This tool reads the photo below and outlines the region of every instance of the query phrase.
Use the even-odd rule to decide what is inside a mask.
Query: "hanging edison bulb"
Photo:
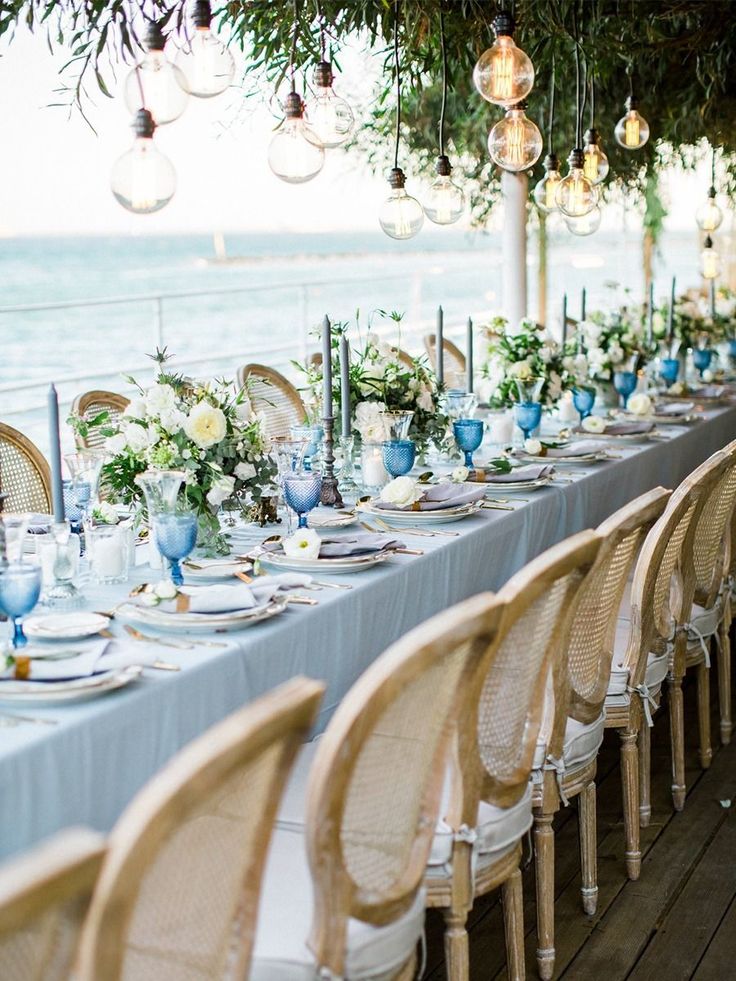
[[[537,207],[546,214],[551,214],[557,210],[556,197],[556,191],[561,178],[559,167],[559,158],[553,153],[546,156],[543,163],[545,175],[534,187],[533,196]]]
[[[535,123],[525,115],[526,103],[522,102],[507,110],[505,117],[493,126],[488,137],[488,147],[491,158],[502,169],[512,172],[519,172],[527,170],[534,166],[542,152],[543,142],[541,134]]]
[[[514,105],[527,97],[533,87],[535,75],[533,64],[527,55],[514,43],[513,36],[515,25],[513,17],[507,12],[500,12],[494,20],[493,25],[496,36],[493,45],[482,54],[474,67],[473,81],[481,97],[494,104],[507,107]]]
[[[600,228],[602,217],[602,209],[597,205],[584,215],[573,218],[568,217],[564,218],[567,229],[573,234],[577,236],[587,236],[596,232]]]
[[[164,51],[166,40],[158,24],[149,22],[145,37],[146,53],[143,59],[129,73],[124,84],[124,97],[127,108],[133,115],[141,108],[147,109],[151,114],[156,126],[168,124],[181,116],[188,102],[187,80],[181,69],[166,58]]]
[[[617,122],[614,132],[616,140],[625,150],[637,150],[643,147],[648,141],[650,132],[648,123],[637,110],[637,101],[633,96],[629,96],[625,101],[626,114]]]
[[[449,159],[446,155],[440,155],[437,160],[436,167],[437,176],[430,189],[424,204],[424,211],[427,217],[436,224],[445,225],[451,224],[457,221],[463,213],[465,205],[465,198],[462,189],[451,180],[451,173],[452,169]]]
[[[719,275],[721,266],[719,253],[715,249],[710,235],[707,235],[704,241],[704,247],[700,256],[700,266],[702,276],[707,280],[713,280]]]
[[[176,187],[176,173],[169,159],[156,148],[153,139],[155,125],[151,112],[141,108],[136,114],[133,125],[135,136],[133,147],[119,158],[114,165],[111,174],[111,189],[118,202],[129,211],[138,214],[150,214],[163,208],[173,197]]]
[[[224,92],[232,83],[235,73],[235,62],[228,48],[211,30],[212,13],[209,0],[196,0],[193,11],[194,34],[191,39],[176,55],[175,64],[184,72],[189,93],[198,98],[211,98]]]
[[[268,161],[270,169],[280,179],[291,184],[302,184],[312,179],[321,171],[324,161],[324,151],[310,132],[304,117],[304,104],[299,94],[292,90],[288,95],[284,104],[285,119],[272,138],[268,150]]]
[[[696,212],[696,222],[699,228],[704,231],[709,232],[716,231],[721,224],[723,219],[723,214],[715,200],[715,187],[709,188],[709,195],[706,201],[700,206]]]
[[[598,202],[598,190],[584,174],[584,155],[582,149],[576,147],[568,157],[569,173],[559,182],[556,193],[556,205],[564,217],[576,218],[581,217],[593,209]]]
[[[333,88],[334,77],[330,61],[321,61],[316,65],[314,74],[315,94],[305,103],[305,113],[309,123],[309,132],[308,139],[315,139],[319,145],[325,148],[334,148],[346,142],[352,131],[354,123],[354,116],[351,108],[347,102],[336,94]]]
[[[609,172],[609,162],[600,142],[600,135],[595,128],[590,128],[584,134],[584,164],[583,168],[585,177],[595,185],[604,181]]]
[[[418,200],[406,193],[405,186],[405,175],[400,168],[396,167],[391,170],[388,181],[391,188],[391,193],[381,207],[379,214],[379,223],[382,229],[389,237],[400,240],[404,240],[414,237],[422,229],[424,218],[424,210]]]

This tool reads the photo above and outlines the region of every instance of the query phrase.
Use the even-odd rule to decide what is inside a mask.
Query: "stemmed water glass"
[[[408,439],[409,429],[415,412],[408,410],[400,410],[398,411],[382,411],[381,414],[389,441],[404,441]]]
[[[680,363],[678,358],[668,357],[662,357],[659,362],[659,374],[668,387],[675,383],[679,373]]]
[[[317,461],[316,459],[319,453],[324,435],[324,431],[322,425],[297,425],[290,427],[290,434],[292,441],[304,443],[300,464],[306,472],[310,472],[313,466]]]
[[[473,469],[474,465],[472,456],[473,452],[479,448],[483,440],[484,424],[483,420],[469,419],[458,419],[453,422],[453,431],[456,443],[459,449],[465,453],[464,465],[469,469]]]
[[[621,398],[623,408],[626,409],[630,395],[635,391],[637,384],[637,377],[635,368],[637,357],[638,356],[634,355],[626,361],[622,368],[614,372],[613,381],[614,387]]]
[[[313,472],[287,474],[283,480],[284,499],[286,503],[297,515],[299,529],[308,527],[307,514],[320,503],[322,480],[321,474]]]
[[[452,420],[464,418],[471,418],[474,411],[477,406],[478,399],[475,393],[469,393],[464,389],[448,389],[445,394],[445,405],[448,416]]]
[[[35,607],[39,599],[41,588],[41,567],[19,562],[13,562],[0,569],[0,611],[11,619],[13,627],[12,645],[15,649],[25,646],[27,641],[22,624],[23,617]]]
[[[697,346],[693,350],[692,354],[694,367],[698,370],[701,380],[705,371],[709,368],[712,360],[713,353],[712,349],[707,346],[707,340],[703,341],[699,341]]]
[[[580,386],[573,389],[573,403],[580,416],[581,425],[586,418],[591,414],[594,405],[596,394],[595,390],[588,387]]]
[[[82,449],[72,454],[66,454],[64,458],[72,480],[67,484],[65,498],[65,506],[70,510],[69,519],[72,523],[81,525],[89,515],[94,505],[98,500],[101,471],[107,455],[104,450],[94,449]],[[78,509],[77,514],[72,517],[74,508]]]
[[[392,439],[382,442],[382,455],[385,468],[392,477],[402,476],[410,472],[414,465],[416,453],[416,445],[413,440],[403,439]]]
[[[515,415],[516,423],[522,431],[525,441],[531,434],[539,425],[541,421],[542,409],[539,399],[545,378],[535,377],[524,380],[516,379],[516,384],[519,401],[515,404]]]
[[[287,533],[291,534],[291,512],[285,504],[284,493],[284,479],[291,474],[298,474],[303,473],[304,457],[309,445],[307,439],[294,439],[284,436],[278,436],[271,439],[272,452],[276,460],[280,493],[280,502],[284,507],[286,517]]]
[[[155,543],[161,555],[169,562],[172,582],[177,586],[183,585],[184,580],[180,562],[188,557],[195,548],[197,537],[197,516],[195,512],[183,506],[179,506],[166,510],[160,510],[153,515],[152,526]]]

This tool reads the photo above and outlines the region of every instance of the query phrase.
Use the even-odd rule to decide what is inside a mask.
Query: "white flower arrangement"
[[[516,332],[512,334],[508,329],[508,323],[503,317],[496,317],[484,330],[488,340],[488,358],[481,371],[486,381],[484,393],[494,407],[512,406],[518,399],[516,381],[526,381],[533,378],[544,379],[540,397],[543,404],[551,408],[558,402],[566,388],[576,382],[564,364],[558,343],[545,332],[543,327],[526,318],[521,321]]]

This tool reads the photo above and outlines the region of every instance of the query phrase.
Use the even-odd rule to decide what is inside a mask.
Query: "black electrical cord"
[[[555,99],[555,57],[553,52],[552,57],[550,81],[550,92],[548,132],[548,155],[553,155],[553,133],[554,121]]]
[[[294,20],[292,41],[290,55],[290,61],[291,89],[292,93],[296,91],[295,80],[295,67],[298,33],[298,0],[294,0],[293,5],[293,16]]]
[[[397,91],[397,110],[396,127],[395,146],[394,169],[398,169],[398,161],[401,115],[401,96],[400,73],[399,48],[398,38],[399,18],[399,0],[394,0],[394,10],[395,16],[394,21],[394,48],[395,68]]]
[[[439,126],[439,142],[440,156],[445,156],[444,141],[445,113],[446,109],[447,87],[447,63],[446,44],[444,28],[444,19],[442,7],[440,6],[439,17],[440,15],[440,35],[442,59],[442,96]]]

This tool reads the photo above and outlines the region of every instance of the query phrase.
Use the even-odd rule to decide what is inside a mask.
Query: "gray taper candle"
[[[676,277],[673,276],[671,286],[671,293],[669,311],[668,327],[667,336],[669,341],[672,341],[674,332],[674,312],[676,288]]]
[[[439,305],[437,313],[436,348],[436,373],[438,384],[443,384],[444,380],[444,349],[443,326],[443,309]]]
[[[323,384],[323,415],[329,417],[333,416],[332,370],[331,339],[331,332],[329,319],[326,315],[323,320],[322,330]]]
[[[346,335],[344,333],[340,335],[340,343],[339,352],[340,356],[341,408],[341,433],[343,438],[349,438],[351,434],[351,408],[350,391],[349,368],[349,349]]]
[[[472,318],[469,317],[467,321],[466,361],[466,368],[467,374],[466,389],[468,393],[474,392],[474,375],[473,352],[473,325]]]
[[[653,341],[653,327],[654,305],[654,286],[653,281],[650,281],[648,303],[648,343],[651,345]]]
[[[58,397],[54,384],[50,384],[48,395],[48,411],[52,499],[54,523],[59,525],[65,521],[65,510],[64,506],[61,461],[61,452],[59,428],[59,416]]]
[[[715,279],[710,279],[710,307],[711,319],[715,319],[716,311],[716,288]]]
[[[586,301],[587,297],[586,288],[583,286],[581,296],[581,310],[580,319],[584,321],[586,318]]]
[[[562,331],[561,344],[564,349],[567,337],[567,296],[564,292],[562,303]]]

